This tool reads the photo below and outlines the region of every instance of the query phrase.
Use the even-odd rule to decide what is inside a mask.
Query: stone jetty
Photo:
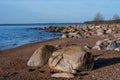
[[[103,24],[99,25],[93,25],[79,26],[78,25],[72,26],[64,26],[66,27],[60,26],[51,26],[45,27],[42,29],[52,31],[57,31],[62,32],[62,34],[61,38],[85,38],[96,35],[97,36],[103,36],[103,37],[111,34],[115,34],[120,33],[120,24],[110,24],[112,25],[105,24],[101,25]]]

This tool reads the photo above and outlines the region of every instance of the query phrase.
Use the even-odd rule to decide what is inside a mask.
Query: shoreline
[[[59,49],[64,48],[68,46],[73,46],[73,45],[77,46],[81,46],[84,47],[87,45],[93,47],[96,43],[97,41],[107,39],[115,39],[114,34],[110,34],[112,35],[102,37],[104,36],[93,35],[89,37],[83,38],[56,38],[48,40],[42,41],[37,42],[33,43],[26,44],[21,46],[9,49],[1,51],[0,52],[0,80],[6,80],[4,79],[11,80],[40,80],[38,79],[45,80],[67,80],[62,78],[56,79],[58,78],[53,78],[52,79],[51,74],[55,72],[55,71],[50,69],[47,64],[44,66],[40,68],[38,67],[29,67],[28,68],[27,63],[29,59],[36,50],[42,45],[51,45],[56,47]],[[75,76],[75,77],[68,80],[76,80],[80,79],[85,80],[93,80],[97,79],[108,80],[119,80],[120,78],[119,73],[120,75],[120,56],[119,51],[111,50],[103,50],[91,49],[90,51],[95,58],[95,64],[93,70],[89,71],[78,72]],[[119,35],[118,38],[120,38]],[[114,74],[116,75],[113,75]]]
[[[50,76],[53,71],[52,72],[46,64],[43,68],[29,67],[26,64],[29,59],[36,49],[38,49],[41,45],[45,45],[45,44],[49,45],[53,45],[54,46],[59,45],[59,48],[63,48],[67,46],[75,45],[84,47],[86,45],[94,46],[97,41],[100,40],[104,39],[107,37],[92,36],[88,38],[79,39],[73,38],[51,39],[46,41],[45,41],[33,43],[28,44],[14,48],[5,50],[4,51],[0,51],[0,79],[2,80],[6,79],[15,80],[19,80],[23,79],[28,80],[40,79],[43,80],[54,79],[56,80],[56,78],[53,78]],[[96,78],[100,78],[102,76],[104,80],[105,78],[106,80],[106,76],[110,75],[110,71],[111,71],[118,76],[119,76],[119,72],[115,71],[113,67],[117,67],[115,68],[120,69],[119,63],[114,63],[114,60],[108,65],[106,64],[107,60],[111,59],[112,58],[117,58],[119,59],[115,59],[116,62],[116,60],[119,61],[120,59],[120,54],[118,54],[119,52],[111,50],[91,50],[92,54],[98,57],[95,57],[95,60],[100,59],[105,59],[105,61],[104,66],[96,66],[96,69],[94,69],[91,71],[79,72],[78,75],[74,78],[76,80],[80,78],[78,77],[82,77],[83,79],[84,80],[90,80]],[[109,79],[115,79],[120,78],[120,77],[114,77],[114,75],[108,78]],[[80,76],[79,75],[83,74],[85,73],[88,75]],[[102,65],[101,63],[97,63],[96,65],[100,64]],[[92,78],[90,77],[94,75],[94,78]],[[62,80],[61,78],[58,80]],[[98,73],[98,75],[95,74]],[[72,80],[74,80],[73,79],[69,79]],[[106,75],[102,75],[103,74],[104,74]],[[64,80],[66,80],[65,78]],[[115,65],[112,65],[113,64]],[[109,66],[110,65],[112,66]],[[32,70],[34,71],[31,71]],[[6,77],[7,76],[9,77]]]
[[[9,50],[12,49],[24,46],[32,44],[34,44],[46,42],[53,40],[60,39],[58,38],[52,38],[54,39],[50,39],[46,40],[48,39],[45,40],[32,42],[27,43],[13,47],[14,48],[11,48],[0,50],[1,51]]]

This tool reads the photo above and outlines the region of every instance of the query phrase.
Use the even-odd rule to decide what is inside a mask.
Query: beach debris
[[[51,77],[62,78],[74,78],[74,75],[71,73],[55,73],[51,75]]]
[[[93,68],[94,62],[93,55],[92,57],[91,53],[87,52],[87,51],[86,49],[79,46],[68,46],[68,47],[61,49],[58,50],[52,53],[51,57],[49,59],[48,64],[51,69],[59,71],[71,73],[75,74],[76,72],[76,70],[83,71],[87,70],[91,70]]]
[[[27,61],[27,66],[33,66],[40,67],[44,65],[48,62],[48,60],[51,55],[53,51],[57,50],[54,46],[48,45],[44,45],[42,46],[36,50],[30,58],[28,62]]]

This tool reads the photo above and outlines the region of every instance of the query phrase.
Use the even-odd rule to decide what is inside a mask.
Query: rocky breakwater
[[[62,32],[63,33],[61,37],[62,38],[84,38],[96,35],[99,36],[103,36],[103,37],[107,35],[113,34],[117,34],[120,33],[120,25],[118,24],[113,24],[111,25],[105,24],[103,25],[96,25],[98,26],[94,25],[82,26],[74,25],[76,26],[64,26],[66,27],[60,26],[53,26],[45,27],[44,30],[57,31]]]
[[[94,59],[91,53],[86,50],[85,48],[78,46],[69,46],[65,48],[56,50],[57,49],[53,46],[48,45],[44,45],[42,46],[33,53],[33,54],[27,63],[27,66],[37,67],[41,67],[48,63],[49,68],[56,71],[58,73],[51,74],[51,77],[55,77],[68,78],[72,78],[76,75],[74,74],[77,74],[77,71],[81,71],[90,70],[93,68],[94,63]]]

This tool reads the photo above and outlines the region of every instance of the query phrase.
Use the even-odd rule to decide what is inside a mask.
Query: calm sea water
[[[32,28],[41,27],[51,26],[62,25],[60,26],[70,25],[74,25],[72,24],[39,24],[37,25],[0,25],[0,50],[4,50],[7,49],[12,48],[23,45],[23,44],[27,44],[28,43],[41,41],[51,39],[60,37],[61,33],[59,32],[53,32],[42,30],[33,30],[28,28]],[[77,25],[81,25],[83,24],[79,24]]]

